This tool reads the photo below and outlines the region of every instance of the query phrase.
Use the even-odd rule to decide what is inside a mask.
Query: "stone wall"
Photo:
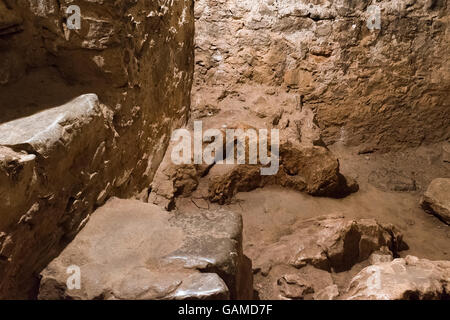
[[[314,109],[325,142],[329,144],[339,141],[347,145],[368,145],[385,151],[439,141],[450,138],[450,50],[450,30],[449,26],[450,6],[447,0],[384,0],[372,1],[381,9],[381,29],[368,28],[368,6],[373,3],[369,0],[197,0],[195,9],[196,25],[196,88],[193,92],[199,92],[194,102],[206,105],[214,105],[220,102],[227,93],[239,91],[246,84],[254,86],[262,85],[273,87],[261,91],[261,98],[269,101],[276,91],[288,91],[296,96],[290,103],[294,109],[296,104],[307,105]],[[212,93],[209,100],[198,102],[208,95],[204,92],[207,87],[223,88],[216,93]],[[244,97],[249,94],[239,92]]]
[[[119,0],[115,1],[93,0],[0,0],[0,298],[30,298],[36,295],[37,275],[65,246],[87,221],[90,214],[112,196],[146,198],[155,172],[164,154],[172,129],[185,124],[189,112],[194,60],[193,41],[194,31],[193,0]],[[74,4],[81,8],[81,29],[74,30],[67,28],[67,7]]]

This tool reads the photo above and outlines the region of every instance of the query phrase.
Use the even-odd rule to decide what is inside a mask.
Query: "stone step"
[[[157,206],[134,200],[123,200],[113,197],[105,205],[94,212],[86,226],[64,250],[64,251],[43,270],[38,299],[229,299],[250,299],[253,292],[251,262],[242,254],[242,219],[240,215],[223,209],[190,213],[170,213]],[[77,287],[77,275],[80,280]]]
[[[101,206],[110,194],[113,184],[123,173],[123,164],[113,158],[115,142],[114,129],[109,120],[109,112],[106,107],[100,103],[96,94],[83,94],[62,105],[46,109],[32,115],[0,124],[0,255],[1,259],[0,272],[2,280],[0,284],[0,296],[14,297],[20,296],[31,287],[36,280],[33,275],[43,269],[78,231],[88,213],[93,212],[95,206]]]

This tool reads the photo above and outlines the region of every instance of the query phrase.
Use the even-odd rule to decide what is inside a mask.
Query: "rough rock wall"
[[[90,213],[112,196],[146,198],[154,174],[164,154],[172,128],[183,126],[188,116],[194,61],[193,38],[194,34],[193,1],[101,0],[0,0],[0,298],[18,298],[33,297],[38,273],[55,257],[85,223]],[[81,10],[81,30],[72,30],[67,27],[67,6],[77,4]]]
[[[386,150],[450,139],[450,30],[449,26],[450,6],[447,0],[385,0],[373,1],[381,10],[381,29],[369,29],[367,7],[373,3],[368,0],[197,0],[195,9],[196,25],[196,87],[199,91],[208,86],[221,87],[226,91],[238,91],[237,87],[247,84],[267,85],[291,92],[297,96],[297,104],[308,105],[314,109],[325,141],[329,144],[339,141],[348,145],[368,144]],[[220,92],[204,103],[214,105],[224,97]],[[276,92],[272,89],[261,93],[264,99]],[[206,96],[203,91],[199,96]]]

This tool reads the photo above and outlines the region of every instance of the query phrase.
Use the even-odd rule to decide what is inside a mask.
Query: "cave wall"
[[[67,244],[85,224],[90,214],[111,196],[132,197],[144,200],[148,197],[149,186],[164,154],[172,130],[181,126],[187,121],[190,105],[190,92],[194,67],[194,8],[192,0],[118,0],[114,1],[94,0],[0,0],[0,298],[32,298],[36,296],[37,275]],[[68,29],[66,8],[75,4],[81,8],[81,29]]]
[[[323,138],[327,144],[338,142],[351,146],[365,145],[387,151],[450,139],[450,30],[449,26],[450,8],[447,0],[333,0],[198,0],[195,7],[196,29],[196,73],[193,93],[204,91],[204,87],[222,87],[225,94],[245,85],[258,85],[271,86],[298,96],[297,101],[312,107],[322,131]],[[373,3],[379,6],[381,13],[381,29],[369,29],[367,7]],[[224,95],[219,92],[208,101],[202,101],[206,105],[216,105]],[[206,95],[202,92],[197,100]],[[266,91],[273,95],[273,90]]]

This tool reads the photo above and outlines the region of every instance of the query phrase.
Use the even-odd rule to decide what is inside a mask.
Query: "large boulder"
[[[327,271],[342,271],[349,270],[354,265],[369,258],[372,253],[377,251],[388,252],[395,255],[405,247],[402,234],[392,225],[383,225],[372,219],[347,219],[343,215],[335,214],[301,221],[293,226],[291,234],[281,237],[279,241],[266,247],[254,260],[255,268],[267,269],[267,265],[281,262],[286,263],[298,268],[308,265]]]
[[[403,300],[450,299],[450,261],[431,261],[411,256],[407,256],[406,258],[396,259],[391,262],[388,262],[370,266],[364,269],[353,278],[349,286],[348,292],[342,296],[343,299],[354,300]]]
[[[265,299],[277,299],[281,298],[300,299],[312,298],[323,299],[334,297],[338,295],[331,274],[335,272],[342,272],[350,270],[355,265],[368,259],[374,253],[392,256],[396,256],[400,250],[405,248],[401,233],[392,225],[383,225],[372,219],[348,219],[341,215],[329,215],[301,221],[292,226],[292,233],[280,238],[278,242],[270,244],[263,248],[248,253],[253,261],[255,276],[255,287],[263,294]]]
[[[188,213],[171,214],[157,206],[133,200],[121,200],[115,198],[93,213],[86,226],[60,255],[49,264],[41,273],[42,278],[39,291],[39,299],[200,299],[229,298],[248,299],[252,297],[252,285],[251,262],[242,255],[242,221],[240,215],[223,210]],[[66,284],[69,276],[66,271],[72,266],[80,267],[81,284],[79,289],[70,289]]]
[[[287,142],[280,145],[279,158],[279,170],[275,175],[269,176],[262,176],[260,173],[260,166],[254,165],[238,165],[222,175],[212,177],[209,186],[209,201],[216,202],[223,204],[229,202],[236,193],[250,191],[266,185],[278,185],[317,196],[325,196],[338,198],[343,197],[358,190],[358,184],[354,181],[348,180],[340,173],[338,160],[329,150],[324,147],[318,146],[306,146],[296,143]]]
[[[435,215],[446,223],[450,225],[450,178],[439,178],[432,181],[429,186],[422,198],[421,203],[422,208],[427,212]]]

